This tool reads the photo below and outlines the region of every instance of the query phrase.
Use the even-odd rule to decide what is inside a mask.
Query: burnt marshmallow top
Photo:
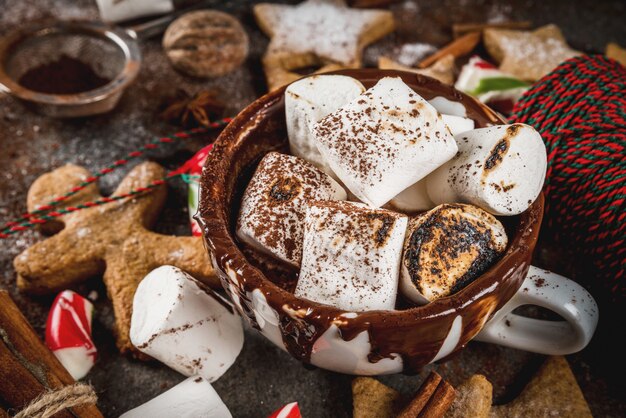
[[[443,204],[410,220],[405,240],[402,264],[402,290],[407,297],[417,303],[425,303],[456,292],[483,273],[505,250],[507,243],[507,237],[503,226],[494,216],[476,206],[461,204]]]

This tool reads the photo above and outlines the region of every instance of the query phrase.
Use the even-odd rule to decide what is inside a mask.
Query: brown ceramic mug
[[[260,98],[241,112],[221,134],[204,167],[201,182],[199,214],[195,215],[201,226],[212,261],[226,291],[241,314],[266,337],[298,359],[326,369],[346,373],[367,375],[417,371],[425,365],[447,357],[463,347],[473,338],[546,354],[565,354],[580,350],[589,342],[597,322],[597,307],[591,296],[580,286],[566,278],[532,267],[530,263],[542,220],[543,202],[542,194],[522,215],[503,219],[511,242],[502,258],[477,279],[456,293],[423,306],[391,311],[348,312],[294,296],[292,290],[298,273],[277,265],[246,248],[234,237],[241,196],[258,162],[269,151],[288,152],[283,87]],[[478,128],[505,122],[495,112],[468,96],[433,79],[411,73],[389,70],[364,69],[335,72],[357,78],[368,89],[384,76],[397,76],[424,98],[445,106],[462,106]],[[511,312],[516,306],[534,304],[553,310],[563,317],[564,321],[546,321],[522,317]]]

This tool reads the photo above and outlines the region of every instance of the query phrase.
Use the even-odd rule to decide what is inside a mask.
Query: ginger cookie
[[[222,76],[238,68],[245,60],[248,54],[249,46],[248,36],[239,21],[228,13],[212,10],[201,10],[188,13],[175,20],[167,29],[163,38],[163,47],[172,65],[178,70],[186,74],[196,77],[206,78]]]
[[[395,390],[388,387],[374,378],[364,377],[357,377],[352,382],[353,406],[353,418],[395,418],[401,409],[401,395]]]
[[[36,294],[48,294],[58,292],[90,277],[102,274],[112,304],[116,323],[117,345],[121,352],[135,351],[129,339],[129,333],[133,298],[137,285],[151,270],[162,265],[171,264],[188,272],[205,283],[219,288],[219,281],[215,275],[208,256],[200,237],[181,237],[161,235],[148,230],[155,222],[166,199],[167,187],[163,185],[147,193],[74,212],[60,217],[58,222],[44,231],[58,233],[28,248],[15,258],[14,265],[18,275],[17,284],[21,291]],[[28,196],[28,211],[33,210],[84,181],[91,175],[86,169],[73,165],[67,165],[39,177],[31,186]],[[123,194],[164,177],[164,169],[156,163],[147,162],[135,166],[123,180],[111,197]],[[95,185],[91,185],[71,199],[71,205],[101,198]]]
[[[608,57],[614,59],[622,64],[622,65],[626,66],[626,48],[621,47],[619,44],[613,42],[608,44],[607,43],[605,54]]]
[[[480,418],[488,418],[490,413],[492,402],[492,385],[483,375],[473,375],[468,379],[456,388],[456,396],[450,408],[443,417],[446,418],[463,418],[467,417]]]
[[[323,72],[343,68],[357,68],[361,66],[361,55],[364,47],[393,31],[394,27],[392,12],[381,10],[364,10],[348,8],[342,0],[307,0],[295,6],[289,5],[262,3],[254,6],[254,14],[260,27],[271,39],[269,46],[263,58],[263,63],[269,90],[273,90],[302,76],[296,70],[306,67],[321,67],[316,72]]]
[[[569,47],[559,28],[555,25],[550,24],[532,31],[526,31],[502,29],[485,29],[483,33],[483,41],[488,52],[500,65],[500,70],[521,79],[529,81],[536,81],[548,73],[564,61],[581,53]]]
[[[456,396],[443,418],[511,418],[515,417],[536,418],[558,417],[575,418],[591,418],[592,416],[588,405],[566,359],[561,356],[549,357],[517,398],[507,404],[492,406],[492,385],[483,375],[474,375],[455,388]],[[396,417],[405,403],[397,391],[372,378],[358,377],[352,383],[354,418],[385,417]],[[426,381],[417,396],[428,386]]]
[[[581,390],[565,358],[561,356],[554,356],[548,358],[522,392],[516,399],[507,404],[492,407],[490,417],[495,418],[521,417],[532,418],[555,417],[570,418],[591,418],[592,414]]]

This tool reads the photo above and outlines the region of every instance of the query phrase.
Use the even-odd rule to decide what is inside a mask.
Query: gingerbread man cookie
[[[113,307],[116,322],[117,344],[122,352],[134,351],[129,336],[133,297],[138,284],[151,270],[162,265],[171,264],[184,270],[213,287],[219,287],[219,281],[214,274],[211,264],[200,237],[181,237],[161,235],[149,230],[156,220],[166,198],[166,186],[162,185],[148,193],[71,213],[59,218],[59,222],[49,225],[45,232],[59,232],[53,236],[30,247],[15,258],[14,265],[18,275],[17,282],[19,290],[35,294],[47,294],[57,292],[95,275],[102,275]],[[86,169],[73,165],[67,165],[39,177],[29,191],[27,203],[29,212],[79,184],[91,175]],[[124,194],[165,176],[164,169],[156,163],[147,162],[135,166],[117,188],[113,196]],[[69,204],[75,204],[101,198],[95,185],[91,185],[74,197]]]
[[[271,39],[270,44],[263,58],[263,63],[269,90],[273,90],[303,76],[294,71],[305,67],[321,66],[316,72],[324,72],[344,68],[358,68],[361,64],[361,54],[364,47],[393,31],[394,27],[392,12],[381,10],[363,10],[348,8],[342,0],[307,0],[295,6],[287,5],[263,3],[254,6],[254,13],[259,26]]]

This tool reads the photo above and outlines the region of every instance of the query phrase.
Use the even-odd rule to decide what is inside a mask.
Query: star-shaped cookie
[[[532,31],[511,30],[490,28],[483,31],[483,40],[488,52],[500,65],[500,70],[513,75],[523,80],[536,81],[558,66],[562,62],[581,53],[569,47],[559,28],[555,25],[550,24]]]
[[[621,63],[622,65],[626,66],[626,48],[622,48],[621,46],[616,43],[609,43],[606,48],[605,55],[610,58],[614,59]]]
[[[532,418],[553,417],[592,418],[592,414],[567,360],[561,356],[554,356],[548,358],[517,398],[505,405],[493,406],[489,418],[525,417]]]
[[[165,201],[167,189],[164,184],[151,192],[85,209],[62,216],[44,231],[58,233],[30,247],[15,258],[14,265],[18,275],[17,284],[21,291],[37,294],[49,294],[68,288],[90,277],[102,275],[112,304],[116,322],[117,345],[122,352],[133,350],[129,337],[130,322],[133,298],[136,288],[145,275],[155,268],[167,264],[177,266],[213,287],[219,287],[219,282],[214,273],[200,237],[160,235],[149,230],[156,220]],[[92,175],[85,169],[74,165],[66,165],[39,177],[30,188],[27,201],[29,212],[84,181]],[[124,179],[112,196],[121,195],[160,179],[165,175],[163,168],[157,164],[148,162],[134,167]],[[92,184],[75,196],[69,203],[73,205],[101,198],[96,186]]]
[[[344,67],[353,68],[361,66],[361,55],[364,47],[393,31],[394,21],[391,12],[380,10],[364,10],[348,8],[342,0],[307,0],[295,6],[287,5],[263,3],[254,6],[254,14],[261,29],[272,39],[263,58],[263,62],[269,89],[273,90],[302,76],[293,70],[314,66],[321,66],[318,72],[327,71]]]

